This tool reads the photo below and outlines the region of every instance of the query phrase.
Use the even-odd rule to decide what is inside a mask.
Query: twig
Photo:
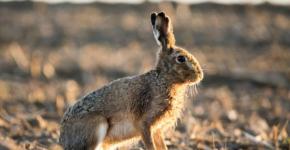
[[[274,147],[269,143],[265,141],[259,140],[261,139],[258,139],[254,136],[244,131],[243,134],[244,132],[245,137],[251,141],[252,142],[256,144],[258,144],[266,147],[270,149],[274,149]]]

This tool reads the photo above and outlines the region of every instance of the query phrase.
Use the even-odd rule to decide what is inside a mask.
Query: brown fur
[[[175,40],[171,23],[169,18],[163,12],[159,13],[154,13],[150,16],[154,32],[159,34],[156,38],[161,44],[161,49],[158,55],[158,60],[155,68],[145,74],[118,79],[99,89],[90,93],[78,101],[66,111],[62,120],[62,125],[61,129],[60,142],[65,149],[93,149],[99,144],[103,149],[107,149],[113,145],[122,143],[136,139],[142,139],[146,148],[150,150],[156,149],[160,150],[167,149],[163,139],[163,130],[175,125],[177,119],[179,118],[184,107],[184,98],[186,87],[190,84],[194,84],[202,80],[203,74],[200,66],[196,59],[190,53],[183,49],[175,46]],[[102,134],[99,130],[101,125],[108,125],[108,129],[105,132],[105,137],[102,141],[97,137]],[[185,56],[186,61],[181,63],[176,60],[179,55]]]

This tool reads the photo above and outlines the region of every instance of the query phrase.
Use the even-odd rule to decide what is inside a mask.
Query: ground
[[[174,25],[177,44],[189,50],[200,61],[205,73],[205,78],[198,86],[196,93],[191,88],[187,99],[188,105],[183,117],[178,123],[175,132],[166,133],[166,143],[170,150],[212,149],[290,149],[290,91],[290,6],[274,6],[269,4],[255,5],[226,5],[208,4],[189,5],[173,3],[145,3],[136,5],[120,4],[104,4],[98,3],[77,5],[67,4],[51,4],[26,2],[0,2],[0,149],[61,149],[57,143],[59,134],[59,123],[65,109],[83,95],[102,86],[115,79],[126,76],[144,73],[154,66],[156,53],[158,47],[154,41],[149,18],[151,12],[163,10],[171,16]]]

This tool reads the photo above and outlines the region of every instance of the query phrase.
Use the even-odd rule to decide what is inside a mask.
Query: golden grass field
[[[166,142],[170,150],[217,149],[290,149],[290,23],[290,6],[274,6],[269,4],[257,5],[219,5],[210,3],[194,5],[189,5],[174,3],[145,3],[136,5],[122,4],[104,4],[100,3],[84,4],[53,4],[26,2],[0,2],[0,150],[35,149],[61,149],[57,143],[59,134],[59,123],[65,109],[85,94],[102,86],[115,79],[126,76],[144,73],[154,66],[155,58],[158,47],[153,38],[149,17],[151,12],[163,10],[171,16],[174,25],[177,44],[189,50],[196,56],[205,71],[205,78],[199,85],[197,94],[189,93],[188,105],[183,118],[179,121],[175,132],[166,133]]]

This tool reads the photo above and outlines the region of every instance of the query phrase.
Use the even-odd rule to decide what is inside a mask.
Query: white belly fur
[[[118,122],[114,122],[110,128],[110,129],[107,135],[108,137],[113,139],[128,138],[132,137],[136,135],[137,131],[132,121],[125,119],[127,120],[123,120]]]

